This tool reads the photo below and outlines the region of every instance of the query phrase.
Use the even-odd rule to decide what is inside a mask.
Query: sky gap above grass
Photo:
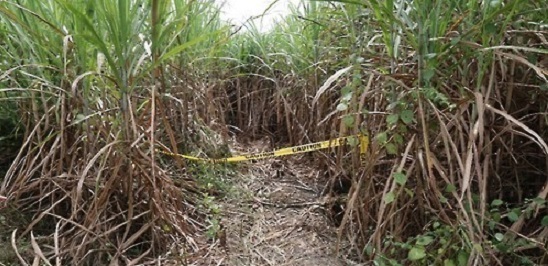
[[[266,32],[272,28],[276,21],[280,21],[282,17],[290,13],[290,6],[292,5],[297,6],[300,2],[300,0],[233,0],[215,0],[222,7],[221,19],[229,21],[237,27],[245,23],[249,19],[257,16],[261,16],[252,20],[261,32]],[[265,13],[264,17],[259,15]]]

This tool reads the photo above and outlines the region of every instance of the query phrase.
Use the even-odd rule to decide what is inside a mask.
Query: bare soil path
[[[223,229],[218,239],[196,265],[277,265],[313,266],[320,265],[358,265],[336,254],[337,238],[337,229],[327,214],[326,201],[322,195],[325,179],[319,171],[310,167],[307,155],[269,159],[247,164],[240,167],[243,172],[235,183],[235,195],[229,195],[221,204]],[[246,152],[267,151],[270,147],[263,142],[256,141],[247,146]],[[344,244],[341,244],[341,250],[345,250]]]

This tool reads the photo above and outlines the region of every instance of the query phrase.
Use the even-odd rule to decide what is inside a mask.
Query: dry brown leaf
[[[32,231],[31,232],[31,245],[32,245],[35,256],[35,262],[38,261],[38,263],[41,261],[50,266],[52,266],[50,262],[48,261],[37,243]]]
[[[16,243],[16,237],[17,229],[16,229],[12,232],[11,239],[11,245],[14,251],[20,262],[23,266],[29,266],[29,265],[22,257],[19,253]]]
[[[351,69],[352,69],[352,65],[343,69],[338,70],[336,73],[329,77],[319,89],[316,94],[313,100],[312,105],[314,106],[321,96],[324,93],[331,87],[332,83],[339,79],[340,77]]]
[[[520,127],[529,134],[529,139],[530,139],[542,148],[545,154],[548,155],[548,146],[542,137],[538,135],[535,131],[529,128],[528,126],[516,119],[512,116],[504,111],[500,110],[497,109],[488,104],[486,104],[487,109],[493,111],[493,112],[502,116],[509,120],[511,122],[519,126]]]

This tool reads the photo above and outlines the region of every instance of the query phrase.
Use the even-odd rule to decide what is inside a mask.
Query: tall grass
[[[346,255],[381,265],[443,265],[545,264],[548,233],[546,210],[548,159],[546,33],[546,8],[541,1],[424,1],[307,1],[267,34],[252,26],[236,35],[222,25],[212,1],[151,1],[145,4],[134,1],[4,1],[0,2],[1,98],[14,106],[0,110],[3,115],[16,108],[21,117],[8,116],[23,127],[23,144],[3,182],[0,194],[9,196],[10,210],[21,210],[29,223],[16,233],[20,240],[36,241],[31,233],[50,236],[34,253],[44,254],[45,260],[57,260],[76,265],[110,261],[128,264],[181,248],[169,244],[171,239],[183,244],[188,252],[196,251],[194,232],[200,229],[193,207],[195,183],[185,178],[172,181],[170,173],[185,176],[183,160],[174,166],[167,166],[155,154],[154,145],[178,153],[214,148],[211,128],[226,136],[226,124],[250,135],[269,134],[274,140],[298,144],[358,133],[369,133],[373,140],[365,165],[344,147],[333,154],[316,154],[318,166],[326,170],[327,193],[335,199],[329,208],[339,229],[339,238],[348,238],[353,245]]]
[[[213,57],[227,37],[218,19],[218,11],[212,1],[151,1],[146,3],[138,1],[73,1],[0,1],[0,50],[2,99],[16,107],[24,133],[22,146],[3,181],[0,193],[9,197],[7,212],[20,210],[26,222],[14,235],[20,241],[36,242],[35,236],[41,236],[44,245],[34,245],[35,259],[49,263],[87,265],[110,263],[135,264],[169,251],[181,254],[196,249],[194,233],[201,228],[195,220],[200,218],[193,206],[196,188],[192,181],[174,182],[165,165],[156,163],[155,147],[163,142],[175,152],[189,144],[189,131],[198,129],[189,109],[204,105],[205,93],[198,84],[196,73],[210,63],[206,60],[196,61],[197,57]],[[185,175],[183,169],[172,169],[170,174]],[[26,264],[24,256],[19,256],[19,263]]]
[[[545,7],[538,1],[370,1],[308,1],[302,11],[296,11],[268,34],[246,33],[235,39],[229,51],[235,60],[236,86],[226,86],[227,95],[232,95],[228,119],[247,132],[272,135],[276,139],[299,143],[368,130],[374,139],[366,168],[360,168],[357,159],[341,160],[341,152],[335,160],[320,154],[321,162],[331,177],[332,194],[347,194],[346,210],[339,222],[340,237],[347,235],[356,245],[354,251],[362,260],[375,260],[379,265],[426,264],[464,265],[542,263],[546,261],[547,217],[541,213],[546,208],[548,160],[546,118],[546,34]]]

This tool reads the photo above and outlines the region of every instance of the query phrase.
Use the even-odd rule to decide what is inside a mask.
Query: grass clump
[[[21,124],[22,144],[2,183],[0,194],[8,197],[5,213],[19,210],[28,220],[17,225],[16,242],[33,241],[39,235],[41,243],[33,248],[36,261],[80,265],[143,263],[168,252],[181,255],[198,249],[195,233],[201,229],[194,220],[203,217],[195,210],[196,186],[192,181],[174,182],[166,164],[156,162],[155,148],[162,142],[175,151],[188,139],[189,129],[198,129],[190,112],[203,104],[203,91],[194,67],[207,65],[207,60],[195,63],[198,56],[212,55],[225,37],[218,19],[218,11],[211,1],[152,1],[145,3],[127,0],[113,1],[4,1],[0,2],[0,42],[2,69],[0,79],[3,101],[9,101],[17,111],[7,117]],[[25,255],[18,258],[23,264],[31,258]]]
[[[385,1],[308,1],[266,35],[251,31],[243,33],[230,48],[238,85],[225,87],[230,100],[228,119],[244,131],[259,134],[270,134],[275,138],[296,144],[369,131],[373,140],[365,167],[360,167],[358,155],[347,156],[345,151],[336,152],[336,157],[319,155],[321,165],[329,175],[333,194],[348,193],[344,217],[340,219],[340,238],[346,234],[355,241],[354,253],[363,260],[374,260],[381,265],[447,263],[445,265],[545,263],[547,228],[542,224],[547,193],[548,151],[547,146],[546,99],[546,8],[538,1]],[[504,208],[493,209],[491,204],[496,199],[509,204]]]

